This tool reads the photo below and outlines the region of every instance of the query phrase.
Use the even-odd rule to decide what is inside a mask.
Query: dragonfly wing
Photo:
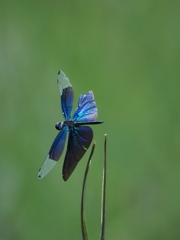
[[[64,73],[65,72],[59,71],[57,80],[60,94],[61,98],[61,106],[63,115],[65,119],[65,120],[69,120],[71,116],[72,108],[73,107],[74,95],[73,91],[72,86],[69,81],[69,80]]]
[[[82,121],[84,122],[93,121],[97,118],[98,112],[96,105],[96,102],[94,100],[94,95],[92,91],[90,91],[86,94],[80,95],[79,102],[78,100],[78,105],[77,109],[76,109],[73,117],[73,121]]]
[[[86,151],[89,147],[91,143],[93,136],[93,132],[91,128],[87,126],[77,126],[79,127],[74,127],[70,129],[69,138],[68,143],[67,150],[63,166],[63,179],[66,181],[70,176],[74,170],[76,166],[85,153]]]
[[[39,170],[38,174],[38,178],[42,178],[52,169],[59,159],[63,151],[66,139],[67,132],[68,128],[66,127],[64,127],[58,134],[55,139],[50,149],[49,153],[42,164],[42,165]]]
[[[57,161],[50,159],[50,158],[49,154],[48,154],[40,168],[38,174],[38,178],[40,179],[44,177],[55,165],[57,162]]]

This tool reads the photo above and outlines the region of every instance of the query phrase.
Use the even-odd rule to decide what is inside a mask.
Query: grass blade
[[[102,184],[102,194],[101,211],[101,231],[100,240],[104,240],[105,238],[105,214],[106,198],[106,153],[107,149],[106,151],[107,139],[107,134],[105,134],[104,137],[104,165],[103,169]]]
[[[85,194],[85,189],[87,177],[88,173],[91,160],[93,153],[94,153],[95,143],[93,143],[93,144],[89,158],[87,162],[86,169],[84,175],[82,190],[81,199],[81,225],[82,239],[84,240],[88,240],[88,234],[86,224],[84,210]]]

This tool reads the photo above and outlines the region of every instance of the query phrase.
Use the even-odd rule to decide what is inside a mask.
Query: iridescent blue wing
[[[52,169],[59,159],[63,151],[66,139],[68,127],[64,127],[58,134],[55,139],[50,149],[49,153],[46,158],[42,164],[42,165],[39,170],[38,174],[38,178],[42,178]]]
[[[63,115],[66,121],[70,119],[73,105],[74,97],[72,86],[69,81],[69,80],[66,76],[62,71],[59,71],[58,74],[57,83],[58,81],[59,90],[61,98],[61,106]]]
[[[92,91],[90,91],[86,94],[80,95],[79,102],[78,100],[78,105],[77,109],[76,109],[72,119],[74,121],[81,122],[79,121],[85,122],[94,121],[97,117],[98,113],[96,112],[98,111],[96,106],[96,102],[94,100],[94,95]]]
[[[79,127],[74,127],[70,129],[67,150],[63,166],[63,179],[66,181],[70,176],[74,170],[79,161],[83,156],[90,145],[93,137],[93,132],[91,128],[87,126],[77,126]]]

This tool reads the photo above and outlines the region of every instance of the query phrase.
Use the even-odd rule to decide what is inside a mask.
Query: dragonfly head
[[[55,128],[58,130],[61,130],[63,127],[64,122],[58,122],[55,124]]]

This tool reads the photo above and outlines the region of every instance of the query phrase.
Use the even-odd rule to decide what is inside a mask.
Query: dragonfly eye
[[[55,125],[55,127],[57,130],[61,130],[63,126],[63,122],[57,122]]]

